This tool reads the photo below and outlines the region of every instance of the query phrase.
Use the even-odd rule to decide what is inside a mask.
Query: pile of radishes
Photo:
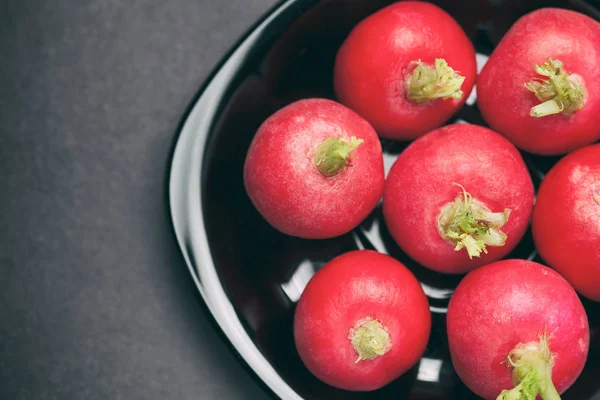
[[[244,169],[244,182],[248,196],[260,214],[281,233],[307,239],[333,238],[355,229],[382,201],[384,221],[393,239],[404,252],[423,267],[445,274],[465,274],[448,302],[447,335],[453,366],[464,384],[483,399],[556,399],[575,382],[584,367],[589,347],[588,319],[578,294],[600,302],[600,144],[594,144],[600,137],[600,23],[582,14],[564,9],[544,8],[525,15],[512,25],[477,76],[475,49],[459,24],[441,8],[426,2],[402,1],[382,9],[360,22],[344,41],[335,59],[334,82],[337,101],[313,98],[297,101],[276,112],[261,125],[249,148]],[[326,384],[352,391],[370,391],[384,386],[413,367],[425,351],[432,327],[428,300],[420,284],[411,271],[392,256],[369,250],[354,250],[333,258],[311,278],[296,307],[293,333],[298,353],[308,369]],[[520,151],[562,157],[544,178],[537,194]],[[489,127],[460,123],[443,126],[458,112],[474,89],[477,95],[477,105]],[[535,247],[548,267],[531,261],[506,258],[522,239],[531,224]],[[411,142],[397,158],[386,178],[380,138]]]

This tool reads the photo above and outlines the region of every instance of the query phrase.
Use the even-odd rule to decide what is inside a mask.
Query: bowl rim
[[[241,37],[221,59],[206,79],[185,113],[179,125],[168,173],[168,200],[172,227],[179,247],[190,274],[213,320],[229,342],[229,348],[241,358],[252,373],[254,378],[259,378],[265,391],[280,398],[299,400],[304,399],[289,386],[262,353],[247,332],[233,305],[226,294],[215,267],[208,242],[202,207],[202,170],[205,157],[205,149],[214,125],[222,111],[222,106],[235,86],[236,80],[243,72],[243,68],[251,54],[260,47],[263,39],[282,32],[300,15],[320,0],[281,0],[264,13]]]

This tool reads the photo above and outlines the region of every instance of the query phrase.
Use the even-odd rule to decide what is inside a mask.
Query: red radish
[[[389,172],[383,195],[383,215],[391,235],[403,251],[422,265],[442,273],[464,273],[480,266],[504,257],[518,244],[527,229],[532,210],[534,190],[530,175],[518,150],[502,136],[484,127],[468,124],[453,124],[435,130],[414,141],[401,153]]]
[[[356,111],[370,122],[382,137],[401,140],[412,140],[446,122],[464,104],[472,89],[476,78],[476,59],[473,46],[460,25],[446,12],[434,4],[417,1],[402,1],[383,8],[360,22],[351,32],[339,50],[336,59],[334,74],[335,92],[341,102]]]
[[[413,367],[424,352],[430,335],[431,321],[428,301],[417,279],[403,264],[391,257],[371,250],[355,250],[343,254],[330,261],[313,276],[302,294],[295,311],[294,336],[297,350],[306,367],[319,379],[332,386],[351,391],[369,391],[381,388]]]
[[[384,184],[384,171],[381,145],[378,136],[368,122],[346,107],[334,101],[323,99],[308,99],[295,102],[281,109],[269,117],[259,128],[249,148],[244,167],[244,182],[247,193],[257,210],[273,227],[286,234],[304,238],[317,239],[334,237],[346,233],[358,225],[375,207],[381,198]]]
[[[535,245],[543,260],[560,273],[584,296],[596,301],[600,301],[600,143],[582,148],[564,157],[551,169],[542,182],[537,197],[532,220],[532,228]]]
[[[546,8],[534,11],[520,18],[504,36],[483,68],[477,82],[478,106],[490,127],[506,136],[518,147],[529,152],[546,155],[563,154],[600,139],[600,87],[596,84],[600,79],[600,23],[585,15],[565,9]]]
[[[583,369],[589,350],[589,329],[586,313],[576,293],[567,281],[555,271],[538,263],[522,260],[511,259],[496,262],[480,268],[468,274],[458,285],[449,302],[447,317],[447,329],[450,353],[455,370],[467,387],[484,399],[515,400],[534,400],[537,396],[544,400],[560,400],[559,396],[573,384]]]

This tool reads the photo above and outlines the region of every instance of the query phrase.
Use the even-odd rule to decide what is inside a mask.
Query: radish
[[[323,99],[305,99],[290,104],[270,116],[259,128],[249,147],[244,167],[244,183],[248,196],[260,214],[276,229],[288,235],[312,239],[330,238],[346,233],[358,225],[375,207],[381,198],[384,184],[383,156],[380,141],[370,124],[350,109],[334,101]]]
[[[579,149],[562,158],[549,172],[541,183],[537,197],[532,220],[532,229],[535,246],[544,261],[560,273],[584,296],[596,301],[600,301],[600,143]]]
[[[294,339],[299,356],[308,369],[318,378],[329,385],[350,391],[369,391],[381,388],[413,367],[424,352],[430,335],[431,323],[428,301],[417,279],[403,264],[391,257],[371,250],[355,250],[340,255],[328,262],[312,277],[301,296],[294,315]]]
[[[506,256],[519,242],[527,229],[533,205],[534,188],[530,175],[518,150],[502,136],[484,127],[468,124],[454,124],[437,129],[414,141],[400,155],[394,163],[387,178],[383,198],[383,211],[384,219],[392,237],[407,255],[425,267],[444,273],[463,273]]]
[[[340,101],[360,114],[372,124],[380,136],[400,140],[412,140],[431,130],[440,126],[456,113],[465,102],[473,87],[476,76],[476,59],[473,46],[461,27],[449,14],[434,4],[417,1],[402,1],[386,7],[367,17],[353,29],[338,51],[334,69],[334,86],[336,95]]]
[[[447,316],[447,330],[451,359],[457,374],[469,389],[485,399],[514,400],[534,400],[537,396],[544,400],[560,400],[559,396],[573,384],[583,369],[589,350],[589,330],[587,317],[583,306],[576,293],[567,281],[555,271],[538,263],[522,260],[510,259],[493,263],[471,272],[459,283],[449,302]]]
[[[504,135],[518,147],[528,152],[545,155],[557,155],[569,152],[600,139],[600,87],[596,84],[600,79],[600,23],[585,15],[565,9],[545,8],[531,12],[522,17],[513,25],[500,42],[483,68],[477,82],[478,107],[490,127]]]

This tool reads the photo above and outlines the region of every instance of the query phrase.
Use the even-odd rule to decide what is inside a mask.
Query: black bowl
[[[234,348],[271,394],[287,399],[422,399],[477,398],[461,383],[452,367],[445,334],[445,314],[448,298],[461,277],[434,273],[415,264],[394,244],[382,220],[380,207],[353,232],[331,240],[304,240],[280,234],[268,225],[255,210],[244,190],[242,172],[246,151],[259,125],[272,113],[291,102],[308,97],[335,98],[332,85],[332,72],[336,51],[352,28],[364,17],[393,2],[389,0],[287,0],[277,6],[252,28],[227,56],[210,78],[191,107],[182,125],[172,161],[170,181],[170,196],[173,225],[180,246],[193,278],[214,319]],[[357,248],[367,248],[390,254],[404,262],[421,281],[430,301],[433,318],[432,334],[425,355],[412,370],[387,386],[375,392],[353,393],[332,388],[318,381],[303,365],[295,349],[292,332],[294,307],[305,285],[318,268],[337,255]],[[456,17],[475,45],[482,63],[506,31],[520,16],[536,8],[554,6],[577,10],[600,20],[600,12],[589,2],[574,0],[566,1],[478,0],[466,1],[436,0],[437,4]],[[583,300],[590,320],[591,346],[587,364],[580,378],[564,395],[564,399],[591,399],[600,395],[600,305]],[[538,157],[523,153],[537,185],[558,157]],[[472,98],[451,123],[459,120],[485,125]],[[510,256],[538,261],[529,232]],[[382,140],[387,169],[406,144]]]

